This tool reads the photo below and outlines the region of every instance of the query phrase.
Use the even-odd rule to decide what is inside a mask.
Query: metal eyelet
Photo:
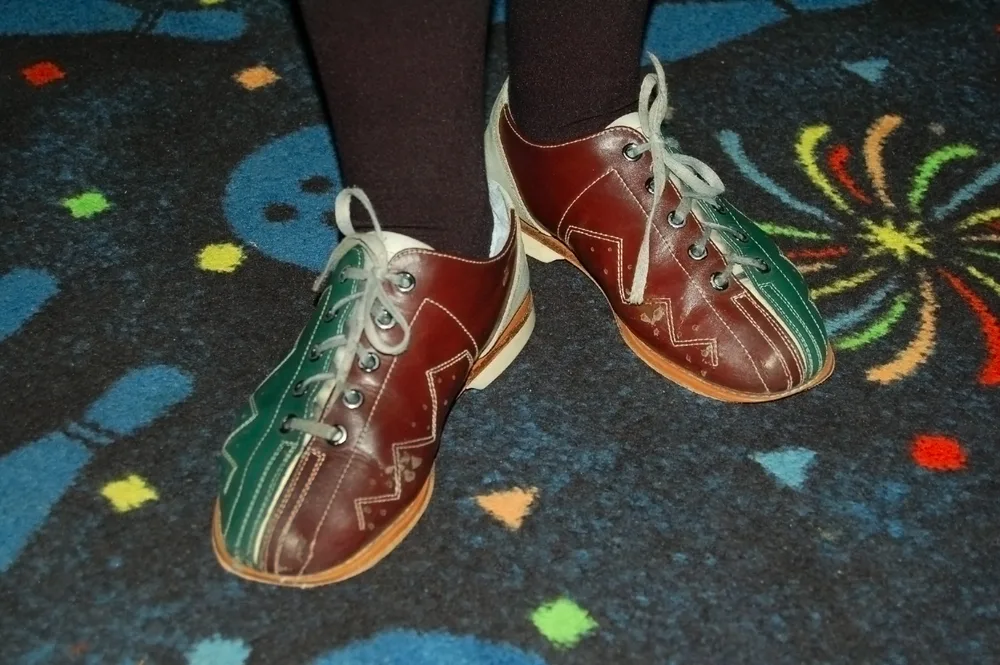
[[[703,247],[700,248],[700,254],[697,244],[693,244],[688,248],[688,253],[691,258],[695,260],[702,260],[708,255],[707,248]]]
[[[364,394],[355,389],[352,389],[344,392],[342,399],[343,404],[350,409],[355,409],[361,406],[364,401]]]
[[[295,383],[292,388],[292,392],[293,396],[300,397],[305,394],[306,391],[304,385],[304,381],[300,380]]]
[[[336,316],[337,312],[332,309],[324,313],[322,320],[324,322],[329,322],[333,320]]]
[[[346,272],[346,267],[339,272],[338,277],[338,281],[342,283],[346,281],[347,281]]]
[[[645,185],[647,192],[651,194],[655,194],[655,189],[654,182],[653,178],[648,178]]]
[[[725,212],[725,206],[721,200],[711,200],[708,204],[714,211],[719,212]]]
[[[641,157],[641,153],[637,152],[638,148],[637,144],[630,142],[623,147],[622,152],[623,156],[628,160],[633,162],[638,161]]]
[[[721,273],[716,272],[711,275],[710,281],[713,288],[718,291],[722,291],[726,290],[729,286],[729,282],[727,281],[724,282],[720,281]]]
[[[375,323],[380,329],[385,330],[392,329],[395,325],[395,321],[391,314],[388,310],[383,309],[374,319]]]
[[[667,220],[669,225],[674,228],[680,228],[686,225],[686,217],[679,217],[676,215],[676,211],[671,211],[668,216]]]
[[[770,272],[770,266],[766,261],[761,261],[761,266],[756,266],[756,268],[761,274]]]
[[[737,241],[744,244],[749,242],[750,240],[749,234],[743,231],[741,231],[737,237]]]
[[[400,272],[399,275],[400,281],[397,285],[398,290],[405,293],[412,291],[416,284],[416,279],[410,272]]]
[[[380,365],[380,359],[378,355],[372,352],[368,352],[358,363],[359,368],[366,372],[371,373],[378,369]]]
[[[290,432],[289,424],[290,420],[296,417],[295,414],[288,414],[282,421],[279,427],[279,432],[284,434]]]
[[[313,362],[317,360],[321,357],[321,353],[317,349],[315,346],[310,348],[308,354],[308,361]]]
[[[330,445],[337,446],[343,444],[347,439],[347,432],[345,428],[339,425],[335,426],[336,431],[334,437],[326,440]]]

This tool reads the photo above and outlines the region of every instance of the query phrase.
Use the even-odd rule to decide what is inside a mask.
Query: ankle
[[[638,110],[638,98],[631,98],[625,101],[613,100],[596,108],[586,109],[568,109],[542,108],[535,106],[523,99],[512,86],[510,92],[510,111],[518,130],[525,138],[534,143],[543,144],[561,143],[578,139],[598,133],[622,116]]]
[[[483,210],[475,215],[468,212],[459,213],[449,209],[463,206],[436,206],[439,210],[433,210],[416,202],[408,206],[406,201],[396,201],[389,197],[372,198],[383,230],[395,232],[417,240],[442,253],[472,259],[484,259],[489,257],[491,248],[491,236],[494,225],[494,216],[488,203],[483,204]],[[363,232],[371,230],[366,213],[354,202],[351,213],[357,230]]]

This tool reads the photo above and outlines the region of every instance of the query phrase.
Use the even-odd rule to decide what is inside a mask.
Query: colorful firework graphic
[[[801,128],[795,146],[796,164],[829,204],[825,209],[799,199],[760,169],[745,153],[740,135],[727,129],[717,135],[723,149],[745,177],[814,224],[798,226],[764,223],[760,226],[785,244],[787,254],[811,283],[813,297],[825,312],[827,327],[838,351],[855,351],[886,337],[901,325],[914,330],[911,336],[866,372],[868,380],[885,385],[915,374],[934,353],[938,337],[939,302],[945,293],[957,295],[966,304],[985,341],[985,359],[976,379],[983,386],[1000,386],[1000,324],[995,313],[1000,290],[1000,206],[977,205],[981,196],[1000,181],[1000,160],[985,167],[940,205],[930,205],[926,199],[936,177],[951,164],[965,159],[978,166],[986,157],[973,145],[953,142],[931,151],[914,167],[904,196],[900,196],[889,183],[883,157],[894,132],[905,123],[901,116],[886,114],[869,126],[861,148],[861,158],[870,183],[864,187],[852,174],[852,150],[846,143],[833,140],[831,127],[822,123]],[[837,310],[838,295],[864,290],[860,303],[855,296],[852,306]]]

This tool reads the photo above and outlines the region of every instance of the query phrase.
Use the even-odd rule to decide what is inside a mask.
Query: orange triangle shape
[[[502,491],[476,497],[477,502],[481,508],[512,530],[516,530],[520,528],[526,516],[530,513],[531,507],[538,495],[538,488],[515,488],[510,490]]]

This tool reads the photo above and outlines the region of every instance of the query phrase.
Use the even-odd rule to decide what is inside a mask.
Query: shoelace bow
[[[681,195],[678,206],[670,215],[671,224],[676,227],[682,226],[697,203],[703,206],[700,218],[703,234],[690,250],[693,257],[703,259],[713,231],[734,234],[741,240],[747,240],[742,231],[711,221],[713,213],[704,206],[719,210],[723,207],[719,199],[725,191],[725,186],[713,169],[699,159],[678,152],[676,142],[670,141],[663,136],[661,128],[669,113],[666,80],[662,65],[653,54],[649,54],[655,71],[646,75],[642,83],[638,108],[641,130],[648,140],[632,149],[630,159],[649,151],[652,157],[653,200],[646,222],[628,300],[629,304],[641,304],[644,300],[648,275],[651,231],[668,179],[672,180]],[[729,253],[726,269],[713,275],[713,287],[724,288],[737,265],[754,266],[765,271],[767,265],[755,258]]]
[[[370,200],[359,188],[346,188],[338,194],[335,204],[335,220],[344,238],[332,253],[325,267],[313,284],[313,292],[320,293],[334,268],[347,253],[356,247],[361,247],[364,253],[364,265],[360,267],[346,267],[339,275],[340,279],[362,282],[362,289],[336,301],[323,315],[328,320],[349,305],[355,302],[341,333],[315,344],[309,351],[311,360],[326,352],[333,351],[332,371],[318,373],[295,384],[300,395],[315,384],[331,389],[328,401],[332,402],[342,396],[354,396],[353,406],[360,405],[361,393],[347,389],[345,382],[355,358],[362,368],[370,371],[378,367],[379,357],[375,352],[385,355],[398,355],[407,349],[410,339],[410,325],[393,303],[385,289],[386,282],[404,290],[411,290],[415,282],[409,273],[390,271],[384,236]],[[281,427],[287,430],[297,430],[339,445],[346,439],[346,431],[339,425],[331,426],[313,419],[293,416],[286,419]],[[356,199],[363,205],[370,217],[375,232],[358,235],[349,214],[352,199]],[[379,333],[380,329],[398,326],[402,332],[402,339],[394,344],[387,343]],[[364,333],[371,348],[361,345],[361,338]]]

